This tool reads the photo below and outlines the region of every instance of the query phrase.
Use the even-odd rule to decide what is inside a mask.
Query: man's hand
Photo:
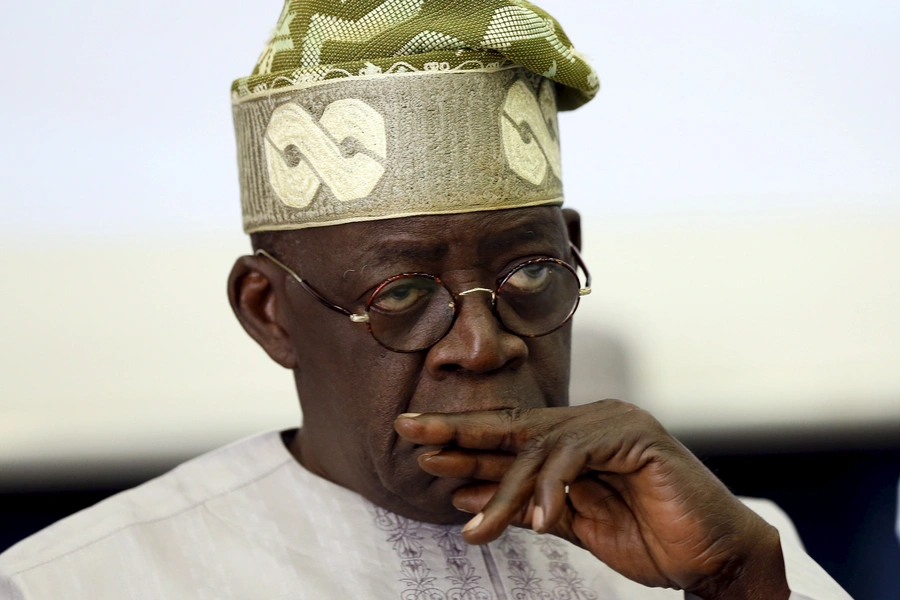
[[[418,463],[427,472],[438,477],[473,478],[482,482],[460,488],[452,500],[458,509],[477,514],[464,529],[464,537],[469,543],[484,544],[496,539],[511,524],[554,534],[586,549],[619,573],[644,585],[688,590],[705,599],[755,598],[770,600],[789,597],[778,533],[732,495],[726,487],[648,413],[624,402],[607,400],[585,406],[402,416],[394,424],[399,435],[415,444],[443,446],[441,451],[422,454]]]

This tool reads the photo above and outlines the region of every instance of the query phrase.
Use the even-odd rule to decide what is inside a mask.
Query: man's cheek
[[[421,377],[422,359],[412,354],[388,353],[394,355],[372,362],[370,368],[374,371],[370,383],[380,391],[379,404],[386,411],[391,411],[394,418],[400,414],[408,411],[409,405],[416,392]]]
[[[536,380],[542,395],[547,406],[567,406],[570,377],[570,336],[568,331],[562,330],[543,339],[538,339],[530,348],[530,356],[534,359],[531,363],[536,375]]]

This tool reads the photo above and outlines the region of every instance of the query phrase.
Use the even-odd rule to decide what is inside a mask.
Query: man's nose
[[[516,368],[524,362],[528,354],[528,347],[522,338],[503,329],[492,310],[492,291],[484,288],[474,288],[456,295],[458,311],[456,321],[446,336],[430,349],[426,357],[426,367],[433,376],[443,377],[451,373],[466,372],[482,374],[507,368]]]

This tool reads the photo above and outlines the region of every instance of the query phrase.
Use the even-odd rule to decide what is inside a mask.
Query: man
[[[242,326],[275,361],[293,371],[304,416],[303,429],[257,436],[187,463],[167,475],[102,503],[21,543],[0,558],[0,595],[5,598],[680,598],[848,598],[803,552],[789,523],[771,504],[739,501],[648,414],[627,403],[609,400],[568,408],[571,318],[591,281],[581,257],[578,213],[562,208],[556,104],[573,109],[597,93],[597,78],[550,16],[524,1],[289,0],[252,76],[235,82],[234,93],[244,220],[256,253],[237,260],[228,283],[230,301]]]

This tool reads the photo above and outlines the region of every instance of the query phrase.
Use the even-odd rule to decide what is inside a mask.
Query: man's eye
[[[407,311],[418,303],[427,299],[432,293],[433,284],[424,284],[420,282],[396,282],[385,287],[372,302],[372,307],[380,311],[389,313]]]
[[[517,270],[507,281],[503,287],[510,287],[522,292],[531,293],[542,291],[550,283],[551,275],[551,270],[549,266],[542,263],[535,263],[523,267]]]

